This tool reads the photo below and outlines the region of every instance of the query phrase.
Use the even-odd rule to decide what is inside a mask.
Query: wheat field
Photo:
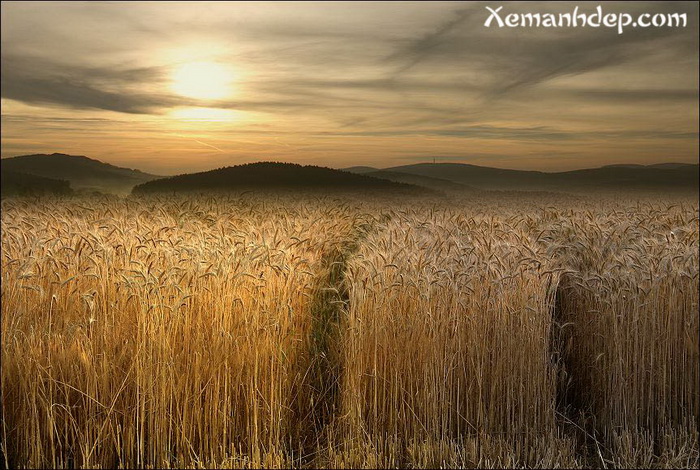
[[[2,352],[1,463],[8,468],[375,467],[514,467],[681,468],[698,466],[698,419],[700,415],[698,288],[698,205],[696,199],[600,197],[576,198],[493,193],[468,199],[424,198],[412,200],[243,194],[229,196],[15,198],[2,200]]]

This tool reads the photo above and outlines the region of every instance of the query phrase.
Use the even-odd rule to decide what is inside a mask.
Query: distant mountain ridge
[[[635,190],[697,190],[700,173],[698,164],[682,163],[662,163],[649,165],[629,164],[614,164],[596,168],[550,173],[544,172],[494,168],[460,163],[423,163],[379,169],[367,166],[358,166],[339,170],[315,166],[305,166],[288,163],[261,162],[166,178],[133,169],[120,167],[86,157],[55,153],[27,155],[1,159],[1,168],[3,175],[3,194],[11,194],[15,191],[65,194],[65,184],[69,185],[68,190],[91,190],[128,194],[134,189],[145,192],[173,185],[172,190],[181,190],[188,186],[193,189],[206,190],[208,186],[215,189],[245,188],[249,189],[278,187],[332,191],[336,189],[369,189],[402,191],[457,192],[480,190],[575,191],[630,189]]]
[[[634,164],[616,164],[606,165],[600,168],[648,168],[671,169],[690,168],[698,166],[697,164],[679,163],[670,162],[668,163],[661,163],[648,165]]]
[[[139,194],[162,192],[189,192],[243,190],[321,190],[325,192],[352,191],[372,192],[376,191],[413,194],[437,194],[426,188],[323,167],[309,165],[305,166],[292,163],[268,162],[257,162],[191,174],[186,174],[149,181],[134,187],[132,193]]]
[[[611,189],[696,190],[698,186],[699,164],[667,163],[648,165],[610,165],[598,168],[549,173],[538,171],[504,169],[457,163],[420,163],[418,164],[390,167],[380,171],[395,173],[402,173],[416,176],[442,179],[480,189],[495,190],[584,190]]]
[[[77,156],[58,153],[51,154],[36,154],[0,159],[1,171],[11,171],[49,178],[59,179],[68,181],[73,189],[89,189],[109,192],[128,193],[135,185],[160,177],[137,170],[119,167],[83,156]]]

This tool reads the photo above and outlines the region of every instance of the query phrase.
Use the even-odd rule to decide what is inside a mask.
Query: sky
[[[559,171],[621,163],[698,162],[698,4],[694,2],[575,3],[525,2],[299,2],[1,2],[1,157],[56,152],[85,156],[165,176],[257,161],[285,161],[341,168],[358,165],[385,167],[435,161],[520,169]],[[498,27],[495,18],[489,28],[484,23],[498,6],[501,19],[510,13],[561,13],[578,9],[591,15],[599,3],[605,13],[651,14],[687,13],[687,27],[627,28],[621,35],[616,28]]]

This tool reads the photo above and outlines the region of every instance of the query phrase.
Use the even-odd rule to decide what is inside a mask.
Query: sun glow
[[[228,122],[241,121],[243,113],[232,110],[212,108],[206,108],[202,107],[196,108],[188,107],[190,108],[179,108],[174,110],[169,114],[178,121],[187,122]]]
[[[227,65],[211,62],[190,62],[179,66],[174,72],[172,76],[172,90],[179,95],[186,97],[203,100],[219,100],[228,97],[232,94],[232,83],[234,79],[234,73]]]

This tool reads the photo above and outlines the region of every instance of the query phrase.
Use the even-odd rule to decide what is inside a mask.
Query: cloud
[[[82,109],[91,108],[133,114],[144,114],[157,112],[162,108],[185,104],[186,100],[175,96],[157,93],[134,92],[129,90],[128,86],[152,81],[162,73],[158,68],[143,68],[121,69],[75,66],[69,66],[36,58],[2,55],[1,93],[2,97],[32,104],[43,104],[63,106]]]
[[[474,5],[470,7],[461,8],[454,11],[449,19],[440,24],[432,30],[402,47],[387,57],[385,60],[403,62],[393,73],[393,76],[399,75],[404,72],[416,66],[425,59],[443,43],[448,35],[462,25],[473,16],[476,11],[482,9],[480,5]]]
[[[590,99],[601,100],[608,102],[635,103],[640,103],[653,101],[666,103],[673,102],[697,102],[699,95],[698,90],[676,89],[657,89],[648,88],[635,90],[623,89],[600,89],[578,90],[569,90],[565,93],[589,100]]]
[[[643,12],[662,13],[686,12],[688,16],[688,28],[645,28],[629,29],[621,36],[612,28],[485,28],[482,23],[488,15],[484,4],[455,9],[449,18],[438,24],[428,32],[400,45],[386,60],[398,64],[389,74],[390,80],[395,80],[407,72],[415,72],[419,65],[427,73],[448,69],[452,72],[471,71],[471,77],[480,76],[472,83],[483,89],[483,97],[489,101],[522,89],[533,87],[558,77],[581,74],[640,60],[652,56],[663,62],[674,57],[684,60],[697,54],[698,12],[697,4],[693,5],[683,2],[671,2],[670,4],[644,3],[638,5],[605,3],[604,12],[629,12],[632,16]],[[570,12],[577,4],[524,2],[520,4],[508,3],[501,14],[533,12]],[[580,10],[589,13],[595,11],[595,6],[584,7]]]
[[[241,119],[181,130],[204,134],[201,140],[229,152],[254,145],[273,154],[285,148],[272,144],[277,136],[293,142],[299,158],[354,158],[370,152],[377,155],[426,154],[458,155],[467,143],[474,154],[524,156],[576,147],[577,154],[615,155],[621,149],[633,156],[669,147],[668,155],[697,156],[698,6],[690,3],[602,3],[604,10],[613,12],[689,12],[688,28],[631,29],[622,34],[603,28],[484,28],[488,5],[509,12],[569,12],[577,3],[548,2],[502,3],[404,2],[274,4],[210,2],[173,4],[168,7],[146,1],[125,6],[115,3],[32,4],[20,2],[2,2],[2,97],[11,104],[3,108],[3,143],[54,138],[79,145],[95,144],[100,152],[111,135],[113,152],[131,152],[137,156],[177,154],[179,147],[157,148],[163,132],[183,125],[169,115],[173,108],[187,106],[240,110]],[[186,61],[221,60],[238,72],[232,98],[215,102],[202,102],[175,95],[168,90],[168,74],[173,65]],[[248,135],[251,142],[224,144],[230,136]],[[594,11],[596,6],[580,4],[580,8]],[[135,148],[124,147],[129,139]]]
[[[526,127],[479,124],[471,125],[454,126],[443,128],[436,128],[426,127],[407,130],[401,129],[374,131],[333,131],[320,134],[344,136],[386,137],[395,136],[434,136],[493,140],[516,141],[569,141],[599,139],[621,139],[635,138],[658,139],[694,139],[698,137],[698,132],[667,131],[658,129],[641,130],[595,131],[567,131],[551,126],[536,126]]]
[[[563,38],[544,45],[541,40],[525,43],[515,48],[517,53],[510,64],[501,68],[498,74],[502,77],[490,92],[490,96],[499,96],[526,87],[531,87],[560,76],[581,74],[598,70],[612,66],[618,66],[651,55],[675,54],[675,43],[665,40],[679,33],[671,29],[644,30],[638,34],[634,31],[618,37],[614,31],[603,31],[596,35],[584,34],[568,38]]]
[[[582,74],[656,55],[661,59],[668,56],[692,57],[694,49],[688,30],[667,28],[634,30],[618,36],[616,30],[594,29],[569,30],[484,28],[483,23],[488,14],[483,3],[447,10],[440,5],[431,16],[425,14],[428,8],[411,5],[401,10],[407,30],[392,26],[396,39],[378,29],[369,34],[365,22],[381,24],[381,16],[399,12],[393,6],[377,6],[378,15],[371,15],[372,9],[339,5],[328,6],[329,13],[355,8],[363,22],[324,16],[324,8],[304,9],[284,22],[258,15],[258,21],[243,21],[218,4],[188,15],[185,8],[147,24],[144,19],[153,17],[155,6],[147,5],[119,13],[119,33],[131,26],[140,36],[173,38],[172,27],[191,17],[190,31],[201,31],[207,25],[210,37],[235,41],[239,52],[230,60],[248,62],[267,72],[249,84],[253,96],[214,104],[226,108],[282,112],[303,108],[316,115],[331,109],[352,109],[365,112],[409,109],[447,114],[470,108],[472,113],[489,108],[490,102],[562,76]],[[159,113],[165,108],[199,103],[166,93],[147,90],[140,85],[163,83],[166,66],[116,67],[91,63],[66,65],[38,56],[12,53],[19,45],[7,42],[3,33],[3,54],[2,96],[26,102],[100,109],[136,114]],[[690,11],[692,27],[697,31],[697,8],[684,3],[669,5],[654,4],[638,6],[606,4],[606,10]],[[568,10],[571,4],[506,4],[508,12]],[[112,15],[112,5],[73,9],[92,21]],[[382,51],[394,45],[394,49],[379,62],[371,62],[372,51]],[[119,51],[130,44],[141,45],[144,37],[118,42]],[[343,122],[373,121],[366,116],[352,116]],[[256,12],[249,5],[242,12]]]

